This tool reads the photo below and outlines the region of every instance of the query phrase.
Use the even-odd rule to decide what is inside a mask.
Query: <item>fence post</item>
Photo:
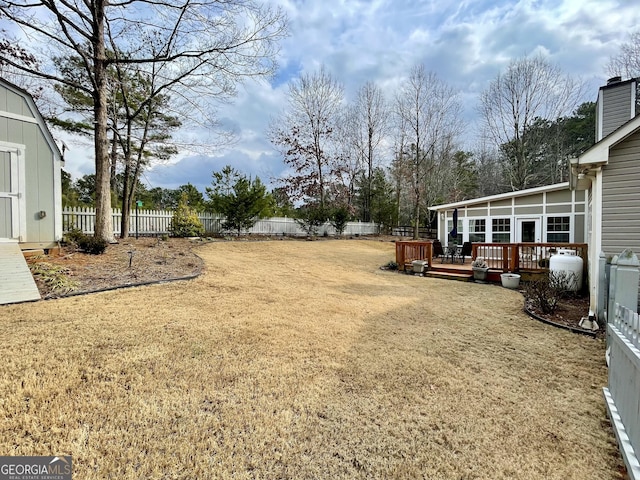
[[[609,280],[608,293],[608,300],[606,314],[607,323],[612,323],[614,319],[615,311],[615,292],[617,280],[618,259],[618,255],[615,255],[612,259],[611,263]]]
[[[635,254],[630,249],[625,249],[618,257],[617,264],[615,297],[614,302],[634,311],[636,313],[638,309],[638,291],[640,276],[640,269],[639,271],[640,262]]]
[[[604,319],[605,305],[607,294],[607,276],[605,271],[606,267],[606,255],[601,251],[599,255],[598,264],[598,283],[599,287],[597,293],[597,311],[596,313],[598,321]]]

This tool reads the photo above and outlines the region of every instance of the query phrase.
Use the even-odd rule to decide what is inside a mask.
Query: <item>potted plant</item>
[[[486,281],[488,269],[489,269],[488,265],[483,257],[477,257],[472,263],[472,268],[473,272],[474,280],[480,283],[482,283]]]
[[[501,274],[501,278],[502,286],[506,288],[512,289],[516,289],[518,288],[521,276],[518,274],[513,273],[505,273]]]

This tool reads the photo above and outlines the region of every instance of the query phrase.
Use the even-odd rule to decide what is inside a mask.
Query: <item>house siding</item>
[[[614,86],[611,88],[606,88],[602,89],[602,100],[603,104],[602,119],[602,137],[606,136],[632,118],[631,110],[632,108],[632,100],[634,93],[635,82],[628,82],[623,84]]]
[[[513,192],[514,197],[494,199],[470,199],[466,205],[462,202],[433,208],[439,215],[444,214],[449,222],[452,217],[454,207],[458,207],[458,217],[462,222],[462,228],[458,230],[465,242],[474,232],[470,231],[469,220],[481,218],[486,219],[484,231],[487,243],[491,242],[492,226],[492,220],[496,218],[511,218],[510,242],[515,242],[518,235],[518,219],[539,219],[540,230],[537,234],[542,242],[546,242],[548,232],[548,218],[558,216],[569,217],[571,226],[569,242],[585,243],[585,191],[571,191],[566,183],[566,187],[553,189],[542,193],[538,191],[527,194],[523,192]],[[444,243],[448,240],[447,222],[440,220],[439,239]]]
[[[618,145],[611,149],[608,163],[602,172],[602,251],[608,255],[616,255],[626,248],[630,248],[635,252],[640,252],[640,191],[637,187],[640,183],[640,132],[636,132]]]

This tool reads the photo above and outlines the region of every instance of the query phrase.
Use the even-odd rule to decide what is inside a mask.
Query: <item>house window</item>
[[[469,221],[469,242],[478,242],[482,243],[485,242],[486,224],[485,219],[473,219]]]
[[[510,243],[510,218],[497,218],[492,220],[492,243]]]
[[[456,239],[453,240],[460,245],[463,241],[463,223],[462,219],[458,219],[457,224],[457,234]],[[453,227],[453,219],[448,219],[447,222],[447,237],[449,241],[451,241],[450,232],[452,231]]]
[[[570,234],[570,217],[547,217],[547,242],[554,243],[568,243]]]

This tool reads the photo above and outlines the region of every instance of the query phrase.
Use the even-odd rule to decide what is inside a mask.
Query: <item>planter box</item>
[[[423,273],[428,265],[428,261],[419,260],[416,260],[412,261],[412,267],[413,273]]]
[[[473,272],[474,280],[482,283],[486,281],[487,279],[488,268],[476,267],[472,267]]]
[[[507,273],[502,273],[501,276],[502,286],[506,288],[514,289],[518,288],[521,276],[519,274]]]

